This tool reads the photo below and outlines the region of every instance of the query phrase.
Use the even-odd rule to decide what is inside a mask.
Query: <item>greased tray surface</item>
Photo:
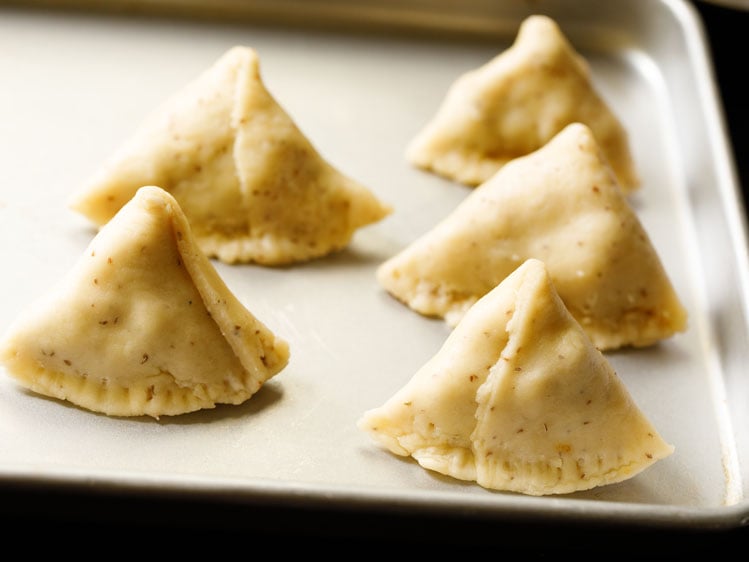
[[[749,507],[744,491],[749,483],[749,403],[746,240],[743,215],[701,28],[690,5],[677,1],[590,2],[465,3],[462,13],[450,4],[359,2],[357,15],[334,2],[308,2],[309,22],[336,22],[327,27],[284,23],[283,2],[257,12],[250,21],[203,20],[36,10],[0,6],[0,284],[0,331],[67,272],[95,234],[88,223],[65,206],[69,195],[130,134],[147,113],[216,60],[228,48],[239,43],[258,49],[265,85],[327,160],[364,184],[396,209],[385,221],[359,230],[349,248],[334,256],[286,269],[214,264],[231,289],[248,308],[291,345],[291,364],[245,404],[159,420],[111,418],[25,392],[3,373],[0,379],[0,477],[3,482],[53,483],[214,495],[241,502],[259,499],[304,504],[329,503],[356,508],[464,512],[490,517],[554,517],[678,527],[736,527],[749,521]],[[442,322],[423,318],[391,299],[375,282],[375,268],[451,211],[469,189],[410,167],[403,156],[406,144],[435,112],[452,80],[510,46],[521,20],[532,12],[551,15],[590,64],[595,84],[628,129],[644,187],[631,199],[691,317],[688,331],[652,348],[606,354],[640,407],[676,452],[626,482],[564,496],[536,497],[489,491],[476,485],[439,476],[377,447],[355,424],[363,412],[386,401],[440,348],[449,331]]]

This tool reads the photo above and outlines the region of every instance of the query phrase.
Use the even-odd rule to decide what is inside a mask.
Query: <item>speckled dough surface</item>
[[[454,326],[466,310],[527,259],[536,258],[544,261],[566,306],[600,349],[650,345],[686,329],[687,314],[648,235],[615,179],[590,129],[582,123],[569,124],[541,149],[507,164],[488,181],[475,189],[441,222],[382,264],[376,273],[380,284],[398,299],[421,314],[443,318]]]
[[[541,260],[529,259],[470,309],[435,356],[399,391],[383,405],[365,413],[358,426],[392,453],[415,458],[422,467],[463,480],[472,480],[487,488],[539,495],[567,493],[626,480],[673,452],[673,447],[665,442],[639,409],[605,357],[596,348],[562,303]]]
[[[623,124],[594,86],[586,60],[574,49],[554,20],[544,15],[533,15],[523,21],[513,45],[482,66],[459,77],[452,85],[436,114],[410,143],[407,149],[407,158],[413,164],[453,180],[474,186],[487,180],[506,163],[540,148],[568,124],[578,122],[588,125],[594,133],[622,188],[628,192],[636,190],[641,182],[629,145],[629,138]]]
[[[234,297],[203,253],[197,247],[186,220],[175,200],[161,188],[149,186],[140,189],[134,198],[103,227],[65,279],[18,317],[0,343],[0,359],[11,377],[37,393],[69,401],[85,408],[114,416],[175,415],[214,406],[218,403],[241,404],[259,390],[264,382],[284,369],[290,357],[288,343],[277,337]]]
[[[345,247],[357,229],[378,221],[391,213],[391,207],[381,201],[366,187],[344,175],[324,160],[266,88],[261,79],[258,54],[251,47],[236,46],[228,51],[200,76],[170,98],[149,117],[128,140],[71,199],[70,206],[99,225],[104,224],[144,185],[158,185],[176,198],[190,221],[198,244],[209,257],[216,257],[228,263],[251,262],[267,265],[285,265],[321,257]]]

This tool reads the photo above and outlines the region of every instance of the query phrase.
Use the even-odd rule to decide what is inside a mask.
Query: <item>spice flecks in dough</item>
[[[71,207],[98,225],[106,223],[143,185],[157,185],[173,195],[189,218],[196,241],[206,254],[228,263],[256,263],[270,266],[291,264],[324,256],[348,246],[357,229],[378,222],[392,212],[392,208],[378,199],[371,190],[342,173],[323,158],[267,89],[260,76],[259,57],[254,49],[238,46],[227,51],[213,66],[165,102],[72,198]]]
[[[628,134],[622,123],[594,87],[587,61],[573,48],[554,20],[546,16],[534,15],[523,21],[513,45],[482,66],[465,73],[452,84],[440,108],[432,119],[412,140],[407,148],[407,159],[414,165],[470,186],[480,185],[511,160],[528,154],[541,147],[570,123],[580,122],[589,126],[595,135],[623,190],[628,193],[640,187],[640,180],[629,145]]]
[[[471,308],[449,336],[440,350],[399,390],[381,406],[364,413],[357,426],[393,454],[413,457],[422,467],[458,479],[472,481],[490,489],[534,495],[563,494],[627,480],[673,452],[634,401],[606,358],[598,351],[560,299],[542,261],[529,259]]]
[[[0,343],[0,360],[10,376],[34,392],[74,403],[84,408],[114,416],[175,415],[215,406],[220,403],[239,404],[253,396],[267,380],[279,373],[289,361],[289,347],[236,299],[194,241],[189,224],[174,198],[159,187],[143,187],[100,231],[66,277],[18,318]]]
[[[456,324],[468,308],[510,274],[524,259],[542,259],[568,309],[600,349],[651,345],[686,329],[687,314],[648,235],[615,179],[590,128],[580,122],[568,125],[541,149],[508,163],[489,180],[475,189],[444,220],[380,265],[376,275],[382,288],[420,314],[444,318],[451,326]]]

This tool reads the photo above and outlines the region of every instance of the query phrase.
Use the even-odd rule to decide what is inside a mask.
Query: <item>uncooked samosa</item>
[[[291,264],[324,256],[345,247],[359,228],[381,220],[393,210],[364,186],[343,174],[324,160],[266,88],[261,78],[257,52],[251,48],[238,46],[228,51],[199,77],[164,103],[73,197],[70,206],[98,225],[105,224],[143,185],[158,185],[175,196],[191,223],[196,241],[207,255],[228,263]]]
[[[381,286],[418,313],[443,318],[453,327],[465,311],[506,277],[521,263],[531,257],[544,261],[566,306],[600,349],[650,345],[686,329],[687,314],[648,235],[617,182],[589,127],[575,122],[566,127],[541,149],[508,163],[488,181],[476,188],[441,222],[378,267],[377,276]]]
[[[634,401],[614,369],[567,310],[556,291],[543,262],[530,258],[473,306],[448,337],[439,351],[415,373],[411,380],[381,406],[364,413],[357,426],[394,455],[411,456],[423,467],[458,479],[472,481],[490,489],[536,495],[568,493],[628,480],[673,452],[673,446],[666,443]]]
[[[281,371],[289,360],[288,343],[276,335],[237,300],[194,240],[190,227],[175,198],[156,186],[144,186],[99,232],[62,282],[33,305],[14,322],[0,344],[0,361],[10,376],[36,393],[68,401],[83,408],[113,416],[175,415],[215,406],[220,403],[240,404],[257,392],[266,381]]]
[[[640,181],[630,149],[627,132],[621,122],[594,87],[587,61],[573,48],[554,20],[546,16],[534,15],[523,21],[513,45],[482,66],[464,74],[453,83],[435,116],[412,140],[407,149],[407,158],[414,165],[473,187],[486,181],[500,168],[512,159],[525,155],[543,146],[565,126],[573,122],[580,122],[589,126],[595,135],[616,175],[621,188],[629,193],[639,187]]]

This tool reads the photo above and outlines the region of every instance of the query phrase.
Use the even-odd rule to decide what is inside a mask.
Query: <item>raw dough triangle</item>
[[[498,284],[528,257],[544,260],[566,306],[600,349],[649,345],[686,329],[687,315],[644,228],[622,192],[587,126],[576,123],[569,125],[541,149],[508,164],[491,179],[475,189],[447,218],[381,265],[376,273],[381,286],[414,310],[424,315],[442,317],[453,327],[467,308]]]
[[[436,115],[413,139],[407,149],[407,158],[414,165],[434,172],[450,179],[474,186],[484,182],[510,160],[527,154],[543,146],[565,126],[573,122],[585,123],[591,128],[616,174],[620,185],[627,192],[637,189],[640,183],[623,125],[594,88],[587,61],[575,51],[553,20],[546,16],[534,15],[524,21],[512,46],[481,67],[466,73],[453,83]]]
[[[212,67],[166,102],[72,199],[71,207],[99,225],[104,224],[144,185],[159,185],[175,197],[190,221],[196,240],[206,254],[228,263],[253,262],[265,265],[290,264],[323,256],[345,247],[357,229],[380,220],[391,212],[370,190],[339,172],[323,159],[265,87],[261,78],[257,53],[251,48],[237,46],[225,53]]]
[[[176,415],[225,403],[240,404],[252,396],[266,381],[281,371],[289,361],[289,346],[249,312],[230,291],[206,256],[197,248],[187,221],[174,198],[159,187],[143,187],[100,231],[62,283],[22,314],[0,342],[0,360],[9,374],[34,392],[71,402],[84,408],[114,416]]]
[[[470,309],[436,354],[407,383],[382,406],[364,413],[357,426],[394,454],[413,457],[423,467],[458,479],[474,481],[486,488],[538,495],[567,493],[627,480],[673,452],[636,404],[606,358],[595,347],[562,303],[541,260],[529,259]]]

